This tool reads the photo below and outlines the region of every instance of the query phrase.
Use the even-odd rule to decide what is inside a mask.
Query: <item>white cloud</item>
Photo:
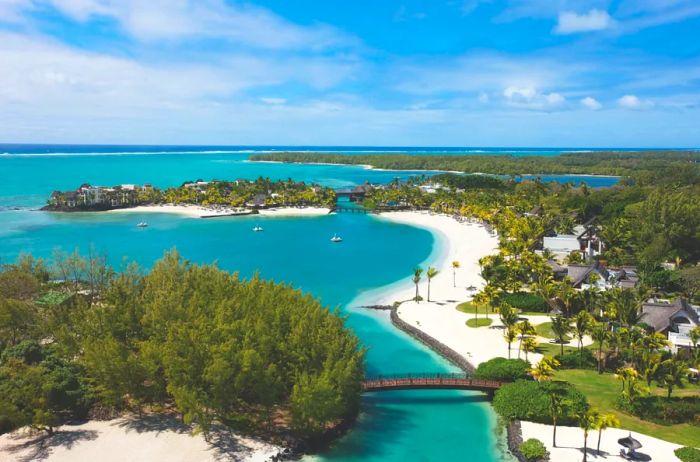
[[[641,109],[648,108],[653,106],[653,102],[646,100],[641,99],[635,95],[624,95],[617,100],[619,106],[629,109]]]
[[[586,97],[580,100],[580,103],[587,108],[593,110],[598,110],[602,108],[602,104],[597,100],[596,99],[589,96]]]
[[[558,19],[558,24],[553,31],[558,34],[568,34],[584,32],[604,30],[614,26],[615,22],[606,11],[595,9],[591,9],[587,14],[580,14],[570,11],[560,12]]]
[[[503,94],[507,104],[514,107],[538,110],[551,110],[560,108],[564,106],[566,102],[566,98],[558,92],[544,93],[540,93],[535,87],[529,86],[524,87],[510,86],[504,89]]]
[[[143,41],[201,39],[220,39],[266,49],[282,49],[317,50],[355,46],[360,43],[357,39],[330,26],[321,24],[306,26],[300,26],[288,21],[266,9],[251,5],[230,4],[222,0],[10,0],[0,0],[12,2],[5,8],[17,15],[39,9],[53,8],[65,16],[80,22],[85,22],[98,18],[112,19],[130,36]]]

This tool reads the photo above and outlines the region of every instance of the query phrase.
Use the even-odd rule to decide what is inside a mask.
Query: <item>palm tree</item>
[[[591,335],[594,341],[598,343],[597,368],[598,374],[602,374],[603,354],[603,349],[605,342],[609,340],[609,335],[608,328],[606,323],[595,323],[591,331]]]
[[[663,365],[663,361],[661,361],[661,355],[657,353],[649,352],[645,352],[642,356],[642,361],[643,365],[642,369],[641,374],[644,378],[648,387],[650,387],[653,380],[658,377],[662,369]]]
[[[576,414],[579,426],[584,432],[583,462],[587,462],[587,441],[589,430],[594,427],[599,418],[600,413],[595,409],[588,409]]]
[[[570,322],[569,319],[561,315],[557,315],[552,318],[551,328],[557,340],[560,345],[561,351],[561,355],[565,354],[564,353],[564,344],[566,336],[571,330]]]
[[[548,382],[542,385],[543,390],[549,398],[549,409],[553,424],[553,433],[552,446],[556,448],[556,434],[558,417],[565,412],[567,404],[565,398],[567,397],[567,393],[560,383]]]
[[[502,323],[506,328],[510,328],[516,324],[518,320],[518,316],[514,309],[510,305],[503,303],[499,308],[499,316]]]
[[[590,330],[593,319],[591,315],[586,311],[580,311],[576,316],[574,320],[574,334],[578,341],[578,347],[580,353],[583,347],[583,336]]]
[[[522,347],[524,337],[536,334],[536,332],[534,328],[528,319],[524,319],[524,320],[520,322],[515,326],[520,336],[519,346],[518,351],[518,359],[520,359],[520,354]]]
[[[553,375],[555,370],[560,364],[558,360],[550,356],[545,356],[534,367],[530,369],[530,373],[534,379],[540,382],[550,380]]]
[[[634,368],[630,367],[624,367],[617,370],[616,378],[622,381],[622,392],[623,398],[627,399],[628,401],[632,401],[636,395],[638,391],[636,386],[636,382],[639,376],[639,374]]]
[[[528,353],[532,353],[536,352],[536,350],[539,344],[535,338],[533,337],[529,337],[525,338],[522,344],[523,349],[525,353],[525,360],[528,361]]]
[[[456,287],[456,271],[459,267],[460,269],[460,262],[458,261],[453,261],[451,265],[452,266],[453,276],[453,287],[457,288]]]
[[[682,386],[682,380],[687,374],[688,368],[686,363],[676,357],[663,362],[661,378],[660,376],[662,385],[666,387],[668,391],[667,399],[670,399],[674,386]]]
[[[598,430],[598,435],[597,448],[596,450],[598,455],[600,455],[600,446],[602,434],[603,430],[610,428],[616,428],[620,426],[620,422],[615,414],[607,413],[609,414],[603,414],[598,416],[598,418],[594,424],[593,428]]]
[[[432,267],[429,267],[426,273],[427,278],[428,282],[427,297],[427,301],[430,302],[430,291],[431,281],[439,272],[436,268]]]
[[[412,279],[412,280],[415,285],[416,291],[415,298],[414,300],[418,303],[420,299],[419,298],[419,290],[418,285],[421,280],[421,276],[423,271],[420,267],[417,267],[414,271],[414,275]]]
[[[508,345],[508,359],[511,359],[511,346],[512,342],[516,339],[517,333],[513,326],[509,326],[511,327],[507,327],[505,332],[504,337]]]
[[[629,328],[637,324],[641,321],[643,315],[640,310],[641,302],[637,296],[632,290],[624,289],[613,289],[610,295],[612,296],[611,305],[616,314],[618,321],[623,325]]]

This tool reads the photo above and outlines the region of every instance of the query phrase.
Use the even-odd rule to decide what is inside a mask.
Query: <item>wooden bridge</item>
[[[367,214],[368,213],[372,213],[372,211],[366,208],[362,207],[352,207],[336,206],[331,209],[330,213],[363,213]]]
[[[491,395],[502,385],[502,382],[470,378],[465,374],[435,373],[437,374],[415,374],[391,375],[368,377],[362,384],[364,392],[375,392],[399,390],[428,389],[440,389],[469,390],[485,392]]]

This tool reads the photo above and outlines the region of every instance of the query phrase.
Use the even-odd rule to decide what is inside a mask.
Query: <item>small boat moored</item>
[[[265,230],[261,227],[262,226],[257,225],[253,228],[254,233],[255,232],[260,232]]]
[[[342,242],[342,238],[338,236],[336,235],[338,234],[334,234],[332,238],[331,239],[330,238],[331,242],[337,243]]]
[[[139,222],[136,226],[140,228],[144,228],[149,226],[147,222]]]

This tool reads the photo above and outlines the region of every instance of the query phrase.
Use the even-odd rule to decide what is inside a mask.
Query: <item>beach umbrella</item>
[[[631,450],[636,450],[642,447],[642,444],[637,440],[632,437],[630,432],[629,437],[623,437],[625,438],[618,439],[618,444]]]

